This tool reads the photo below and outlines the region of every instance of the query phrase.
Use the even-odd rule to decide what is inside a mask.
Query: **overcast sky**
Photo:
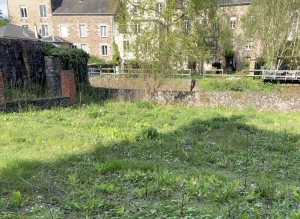
[[[6,1],[7,0],[0,0],[0,10],[2,11],[3,15],[4,18],[8,18],[7,6]]]

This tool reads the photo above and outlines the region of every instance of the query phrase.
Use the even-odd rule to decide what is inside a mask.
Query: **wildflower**
[[[223,163],[222,167],[227,167],[228,165],[228,163],[226,162],[224,163]]]
[[[196,180],[193,178],[189,179],[193,182]]]

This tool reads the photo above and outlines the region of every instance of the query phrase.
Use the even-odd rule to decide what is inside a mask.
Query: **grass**
[[[0,169],[0,218],[294,218],[300,218],[300,188],[299,181],[300,175],[300,133],[299,129],[300,117],[298,113],[281,113],[257,111],[251,108],[243,110],[220,108],[193,108],[182,105],[166,106],[146,102],[128,103],[104,102],[100,104],[82,105],[63,109],[59,108],[38,111],[32,110],[0,114],[0,146],[1,150]]]

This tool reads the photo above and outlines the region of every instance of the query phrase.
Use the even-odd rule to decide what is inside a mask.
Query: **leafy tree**
[[[299,20],[300,0],[267,0],[263,1],[259,0],[253,0],[249,9],[242,19],[242,22],[245,33],[245,37],[249,38],[253,38],[253,41],[260,44],[260,48],[258,48],[261,52],[260,56],[263,56],[265,60],[271,68],[278,68],[284,59],[277,61],[277,57],[284,56],[300,56],[300,50],[299,35]]]
[[[226,66],[230,66],[230,62],[233,63],[233,61],[234,57],[235,59],[236,53],[231,49],[226,48],[223,55],[225,59],[226,65]],[[232,68],[235,68],[233,65]]]
[[[188,0],[184,1],[172,0],[167,0],[162,3],[158,3],[152,0],[143,0],[138,2],[133,0],[126,0],[122,1],[117,1],[120,9],[117,17],[119,32],[122,32],[124,37],[127,41],[125,46],[132,58],[134,57],[135,66],[139,67],[145,87],[149,91],[155,90],[162,84],[165,77],[174,73],[176,69],[184,69],[189,63],[208,59],[211,54],[212,38],[211,34],[212,24],[216,16],[217,6],[209,0]]]

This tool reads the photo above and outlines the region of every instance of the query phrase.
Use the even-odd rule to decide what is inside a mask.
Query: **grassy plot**
[[[250,108],[242,111],[222,108],[194,108],[181,105],[169,106],[155,105],[147,102],[129,103],[106,102],[102,104],[85,105],[64,109],[58,108],[50,110],[36,111],[32,110],[15,113],[1,113],[0,118],[0,196],[0,218],[291,218],[295,219],[300,217],[300,132],[299,127],[300,115],[296,113],[284,113],[262,112]]]

